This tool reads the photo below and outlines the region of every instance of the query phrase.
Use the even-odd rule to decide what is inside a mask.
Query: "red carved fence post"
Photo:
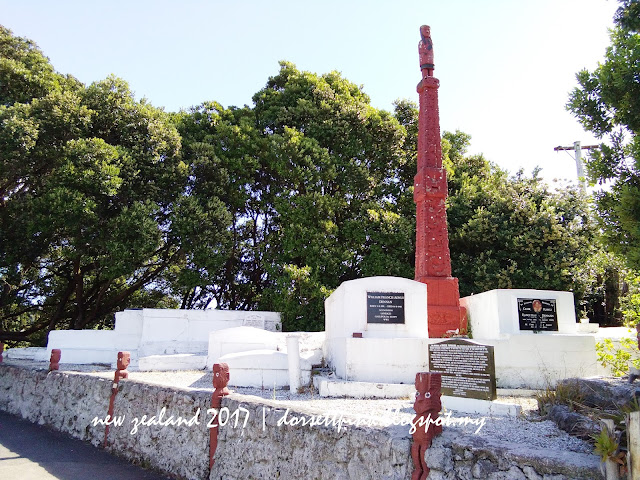
[[[419,55],[422,79],[416,88],[419,94],[419,111],[417,171],[414,181],[414,201],[416,205],[416,237],[415,280],[427,284],[428,319],[429,337],[441,337],[449,330],[466,331],[466,310],[459,305],[458,279],[451,276],[451,265],[445,205],[447,194],[447,185],[446,172],[442,166],[442,162],[438,102],[438,94],[439,80],[433,76],[434,64],[433,46],[429,26],[421,26],[420,31]]]
[[[425,452],[430,446],[433,438],[442,433],[442,426],[434,423],[438,417],[441,410],[441,373],[434,373],[422,372],[416,374],[415,384],[416,388],[416,396],[414,404],[414,408],[416,415],[413,420],[415,428],[411,450],[414,469],[412,476],[412,480],[426,480],[429,473],[429,469],[426,464],[425,459]]]
[[[61,359],[61,350],[59,349],[52,349],[50,359],[49,371],[55,371],[59,370],[59,363]]]
[[[2,363],[3,359],[4,344],[1,341],[0,343],[0,363]]]
[[[120,380],[128,378],[128,371],[126,370],[130,363],[130,353],[125,351],[123,352],[118,352],[117,361],[117,368],[114,374],[114,379],[112,384],[111,393],[107,417],[107,423],[105,428],[104,443],[105,448],[107,445],[107,440],[109,429],[109,421],[113,419],[115,398],[118,392],[118,384]]]
[[[224,363],[218,363],[213,365],[213,383],[214,391],[211,398],[211,408],[216,409],[217,410],[216,415],[221,407],[222,397],[228,395],[230,393],[227,387],[230,377],[228,364]],[[217,416],[210,431],[209,468],[211,469],[214,464],[214,455],[217,447],[218,433],[218,422]]]

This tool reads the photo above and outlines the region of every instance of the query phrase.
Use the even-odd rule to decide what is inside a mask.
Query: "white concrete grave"
[[[428,370],[427,346],[428,342],[427,305],[427,290],[425,284],[404,278],[380,276],[343,282],[325,302],[325,321],[326,339],[324,347],[325,359],[339,378],[352,381],[396,383],[413,383],[416,372]]]
[[[460,303],[467,308],[471,330],[474,338],[483,339],[499,339],[511,334],[534,335],[574,334],[577,330],[573,293],[561,291],[526,289],[497,289],[462,298]],[[551,300],[555,302],[557,317],[558,331],[540,331],[536,333],[531,330],[521,330],[518,315],[518,299],[532,299]]]
[[[267,388],[291,386],[290,375],[294,374],[300,378],[301,385],[309,385],[312,365],[322,364],[322,347],[325,336],[325,332],[301,332],[289,333],[265,331],[254,327],[242,326],[211,332],[209,336],[209,345],[207,361],[207,368],[211,369],[214,363],[224,362],[229,365],[231,378],[229,385]],[[292,372],[288,352],[291,335],[298,339],[296,353],[299,357],[299,365]]]
[[[48,359],[53,348],[62,349],[61,363],[75,363],[80,364],[105,363],[114,364],[118,351],[129,351],[131,355],[131,368],[150,370],[173,370],[206,367],[210,332],[248,324],[277,332],[281,331],[281,323],[280,314],[276,312],[258,312],[211,310],[149,309],[138,309],[116,313],[115,326],[114,330],[70,330],[50,332],[46,353],[42,355]]]
[[[268,389],[285,387],[290,386],[290,380],[289,361],[287,352],[265,349],[227,354],[219,358],[219,362],[228,363],[230,374],[229,386],[255,387]],[[309,385],[311,377],[311,364],[306,360],[300,358],[300,379],[303,385]]]
[[[559,379],[600,375],[604,372],[597,362],[595,347],[596,340],[595,335],[580,333],[576,321],[573,296],[571,292],[525,289],[498,289],[462,298],[460,303],[467,308],[470,328],[474,340],[481,343],[494,346],[497,386],[503,388],[540,388],[553,387]],[[557,331],[537,331],[521,329],[519,311],[523,301],[538,299],[555,308],[557,319]]]
[[[230,354],[250,352],[256,350],[269,350],[287,352],[287,337],[294,333],[271,332],[252,327],[243,326],[214,331],[209,334],[209,340],[207,360],[207,368],[211,370],[213,363],[220,363],[222,357]],[[317,365],[322,363],[322,346],[324,342],[325,332],[294,332],[299,337],[300,357],[311,365]]]
[[[286,342],[283,334],[266,331],[254,327],[246,326],[241,326],[209,332],[207,368],[211,369],[213,364],[221,362],[220,358],[229,354],[242,353],[254,350],[268,350],[279,351],[285,349]]]

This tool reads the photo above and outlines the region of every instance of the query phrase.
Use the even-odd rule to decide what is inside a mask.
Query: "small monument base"
[[[421,277],[416,280],[427,285],[428,303],[428,312],[429,334],[430,338],[441,338],[447,336],[447,332],[456,331],[460,333],[465,334],[467,330],[467,310],[459,305],[459,296],[458,279],[453,277]]]
[[[428,339],[412,338],[336,338],[327,340],[325,346],[331,353],[329,363],[338,377],[345,380],[362,382],[411,383],[417,371],[424,371],[428,369]]]

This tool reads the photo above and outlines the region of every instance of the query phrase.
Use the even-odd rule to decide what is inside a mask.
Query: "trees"
[[[367,95],[335,72],[321,76],[300,71],[292,64],[283,62],[278,73],[254,97],[254,107],[224,109],[216,103],[205,103],[179,118],[179,128],[183,138],[186,157],[202,166],[200,181],[205,183],[221,173],[205,169],[217,165],[225,174],[223,198],[232,215],[232,246],[223,267],[215,275],[213,291],[219,305],[228,308],[257,308],[283,311],[285,329],[321,329],[323,324],[323,302],[327,295],[343,281],[370,275],[387,274],[413,276],[412,217],[404,217],[398,210],[396,198],[405,194],[406,187],[397,174],[402,162],[403,129],[390,113],[371,108]]]
[[[43,334],[54,328],[88,328],[110,323],[114,311],[137,306],[153,306],[170,301],[162,277],[171,268],[180,268],[193,256],[203,255],[199,236],[207,235],[206,251],[212,258],[226,226],[224,209],[213,198],[203,206],[188,196],[189,166],[182,161],[179,135],[166,114],[143,101],[136,102],[126,83],[114,76],[86,87],[75,80],[57,75],[35,46],[2,29],[0,40],[3,56],[0,72],[4,81],[0,101],[0,293],[0,340],[43,342]]]
[[[63,85],[76,83],[74,79],[57,74],[46,58],[32,41],[12,35],[11,31],[0,25],[0,105],[8,106],[17,103],[28,103],[33,98],[43,97],[48,93],[60,89]]]
[[[75,79],[57,74],[33,44],[0,29],[0,259],[0,340],[41,342],[52,328],[92,328],[108,325],[114,311],[134,307],[173,306],[202,309],[214,300],[220,308],[281,310],[285,330],[323,328],[324,300],[341,282],[366,276],[391,275],[413,278],[415,242],[415,212],[412,183],[416,168],[417,108],[409,101],[397,101],[394,114],[373,108],[365,92],[335,72],[317,76],[283,61],[279,70],[254,97],[254,107],[226,108],[212,101],[171,116],[133,97],[126,83],[114,76],[86,87]],[[576,191],[553,193],[534,175],[529,178],[520,173],[512,178],[480,156],[466,156],[470,136],[459,132],[444,134],[443,148],[449,179],[449,217],[452,263],[463,295],[494,288],[520,287],[569,289],[592,303],[601,297],[582,295],[597,283],[597,274],[580,274],[595,233],[584,198]]]
[[[453,274],[459,278],[461,296],[496,288],[529,288],[555,290],[573,290],[580,301],[584,289],[577,274],[589,254],[588,245],[592,244],[596,232],[590,214],[586,198],[575,188],[552,193],[535,171],[530,178],[520,172],[509,178],[505,172],[478,155],[468,157],[464,155],[469,139],[465,134],[457,133],[445,133],[444,137],[448,144],[449,196],[448,215]]]
[[[614,19],[615,26],[610,35],[611,43],[606,52],[604,61],[592,72],[583,70],[577,74],[578,86],[571,93],[567,107],[578,119],[586,130],[593,132],[598,138],[607,139],[608,143],[602,145],[600,150],[592,154],[586,163],[590,178],[601,183],[608,183],[611,187],[596,194],[597,202],[605,240],[612,249],[626,257],[631,267],[640,268],[640,22],[640,2],[636,0],[621,0],[619,8]]]
[[[528,178],[521,170],[511,177],[504,171],[489,162],[481,155],[464,156],[470,140],[469,136],[460,132],[445,132],[443,142],[449,179],[449,195],[448,216],[453,275],[458,277],[462,296],[497,288],[527,288],[570,291],[574,293],[576,313],[602,325],[619,325],[621,321],[621,285],[627,274],[618,257],[607,252],[602,245],[591,202],[578,188],[569,188],[552,191],[535,172]]]
[[[466,154],[471,138],[468,134],[444,132],[442,141],[443,151],[443,164],[447,171],[448,183],[447,215],[453,277],[458,277],[461,297],[497,288],[526,288],[570,290],[576,294],[576,305],[587,310],[591,307],[582,303],[585,292],[593,287],[591,277],[583,272],[597,233],[586,197],[574,188],[553,193],[535,172],[529,177],[520,172],[510,178],[506,172],[479,155],[470,156]],[[418,110],[411,102],[401,101],[396,106],[396,116],[405,127],[408,133],[404,148],[407,166],[413,164],[404,175],[407,186],[415,171],[416,140]],[[403,208],[404,216],[415,216],[415,207],[405,199]]]

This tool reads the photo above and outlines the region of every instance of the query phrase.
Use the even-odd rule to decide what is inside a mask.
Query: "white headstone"
[[[256,314],[249,314],[244,317],[243,322],[243,326],[255,327],[256,328],[265,329],[265,320],[263,316]]]
[[[348,380],[395,383],[412,382],[416,372],[428,370],[428,356],[427,289],[425,284],[404,278],[392,277],[370,277],[344,282],[325,302],[325,320],[326,340],[324,348],[325,358],[339,378]]]

